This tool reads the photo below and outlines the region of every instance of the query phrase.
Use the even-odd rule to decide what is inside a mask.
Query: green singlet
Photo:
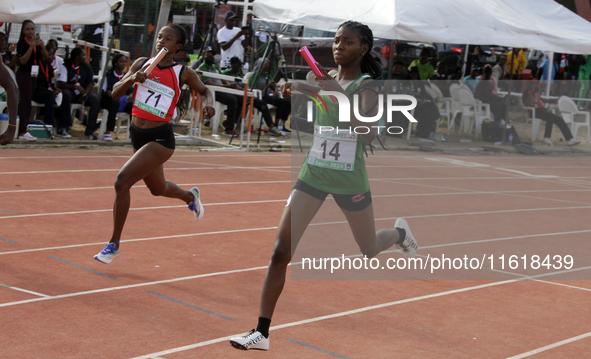
[[[334,103],[329,96],[322,95],[322,91],[318,92],[326,104],[328,112],[323,108],[316,112],[314,139],[313,145],[308,152],[299,174],[298,178],[314,188],[333,194],[358,194],[367,192],[370,188],[364,158],[364,149],[368,142],[365,138],[355,133],[351,123],[339,122],[338,110],[338,103]],[[363,74],[346,87],[347,94],[353,93],[365,79],[372,77],[368,74]],[[336,130],[327,131],[325,127],[320,133],[320,126],[330,126]]]

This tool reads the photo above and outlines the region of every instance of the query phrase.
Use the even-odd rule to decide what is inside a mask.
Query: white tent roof
[[[23,20],[29,19],[38,24],[53,25],[72,24],[91,24],[104,23],[111,20],[110,16],[112,9],[116,8],[118,3],[124,4],[122,0],[2,0],[0,3],[0,22],[15,23],[22,23]],[[122,6],[117,10],[122,12]]]
[[[531,48],[564,53],[591,53],[591,23],[552,0],[356,0],[255,0],[254,5],[255,15],[263,19],[301,25],[310,28],[334,32],[343,21],[354,20],[368,25],[372,30],[375,37],[390,39],[444,43],[483,44]]]

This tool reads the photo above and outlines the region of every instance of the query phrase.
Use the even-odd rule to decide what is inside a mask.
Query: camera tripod
[[[206,35],[206,37],[203,42],[200,49],[198,54],[198,58],[202,58],[206,48],[211,45],[213,49],[215,35],[217,30],[217,28],[215,24],[215,20],[217,16],[217,11],[221,3],[227,4],[228,0],[217,0],[213,8],[213,12],[212,21],[209,25]]]

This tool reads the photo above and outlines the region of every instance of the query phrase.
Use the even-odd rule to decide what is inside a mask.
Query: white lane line
[[[534,175],[526,172],[515,170],[497,167],[496,169],[515,173],[521,175],[533,178],[560,178],[560,176],[552,175]]]
[[[578,209],[590,209],[591,206],[579,206],[575,207],[565,207],[543,208],[518,209],[512,210],[504,210],[490,211],[474,212],[452,213],[433,214],[423,215],[408,216],[404,216],[404,218],[430,218],[449,217],[458,216],[473,215],[496,214],[515,213],[526,212],[549,211],[567,210]],[[345,219],[344,221],[340,221],[317,223],[311,223],[310,226],[318,225],[335,224],[341,224],[348,223]],[[398,217],[389,217],[385,218],[376,218],[375,221],[382,221],[386,220],[390,221],[400,218]]]
[[[203,274],[191,276],[170,279],[150,282],[141,283],[123,286],[105,288],[80,292],[51,296],[47,296],[40,298],[36,298],[14,302],[0,303],[0,308],[13,306],[23,304],[58,299],[74,297],[92,294],[108,292],[119,290],[142,287],[188,280],[231,274],[247,272],[265,269],[268,267],[266,266],[259,267],[255,267],[243,269],[231,270],[220,272]]]
[[[60,156],[36,156],[28,157],[30,156],[0,157],[0,160],[23,159],[41,159],[46,160],[79,158],[84,159],[105,159],[105,156],[112,158],[116,157],[129,159],[132,155],[131,151],[116,151],[119,152],[125,152],[125,155],[114,155],[110,152],[106,155],[82,155]],[[176,152],[173,157],[174,158],[183,157],[199,159],[205,159],[209,157],[235,157],[239,154],[242,157],[291,157],[291,155],[282,153],[272,154],[263,154],[265,153],[252,154],[238,153],[230,155],[225,154],[217,155],[206,155],[200,154],[190,155]]]
[[[132,288],[157,284],[207,277],[251,271],[268,268],[266,266],[251,268],[204,274],[159,281],[101,289],[55,296],[46,298],[47,299],[57,299],[67,297],[97,293],[114,290]],[[278,227],[268,227],[266,228],[254,228],[246,230],[223,231],[169,236],[126,240],[125,242],[145,241],[147,240],[177,238],[229,233],[276,229]],[[426,249],[457,245],[499,241],[500,240],[517,239],[531,237],[538,237],[542,235],[532,235],[483,240],[481,241],[461,242],[441,245],[425,246],[420,248]],[[58,249],[97,245],[103,246],[104,242],[97,243],[73,245],[25,250],[9,252],[1,252],[0,255]],[[540,277],[566,273],[589,269],[590,267],[583,267],[557,272],[547,273],[534,276],[527,276],[520,274],[509,272],[502,272],[509,274],[518,275],[522,277],[521,279],[533,279],[536,277]],[[15,305],[38,301],[34,299],[0,304],[0,307]],[[553,235],[558,235],[569,234],[572,232],[560,232],[558,233],[543,234],[548,236]],[[384,254],[395,252],[399,252],[401,250],[391,250],[380,252]],[[346,257],[354,257],[361,256],[361,254],[354,254]],[[288,265],[298,265],[302,262],[293,262]],[[571,233],[587,232],[591,232],[591,230],[587,231],[579,231]],[[556,284],[553,281],[547,283]]]
[[[586,291],[590,291],[591,293],[591,288],[587,288],[575,286],[560,283],[549,281],[539,280],[535,280],[535,281],[549,284],[566,287],[573,289],[576,289]]]
[[[0,283],[0,286],[8,288],[14,290],[26,293],[31,294],[42,297],[49,297],[51,296],[47,295],[32,291],[24,289],[17,287],[4,284]]]
[[[459,242],[420,247],[423,249],[428,249],[461,245],[472,244],[476,244],[490,242],[537,237],[578,234],[591,232],[591,230],[581,230],[577,231],[546,233],[524,235],[520,236],[506,237],[473,241]],[[231,233],[237,233],[255,231],[275,230],[279,227],[268,227],[244,229],[209,232],[205,232],[165,236],[151,237],[124,240],[125,243],[132,242],[147,241],[151,240],[168,239],[220,234]],[[86,243],[61,246],[38,248],[1,252],[0,255],[14,254],[34,252],[61,249],[73,248],[91,246],[103,246],[104,242]],[[309,224],[314,226],[341,224],[348,223],[345,221],[340,222],[324,222]],[[428,216],[408,216],[404,218],[424,218]],[[398,252],[399,250],[384,251],[380,253]],[[375,220],[392,220],[393,218],[377,219]]]
[[[454,187],[429,185],[428,184],[412,183],[398,181],[397,184],[401,184],[411,186],[415,186],[431,188],[464,191],[457,194],[488,194],[509,195],[512,197],[516,197],[549,201],[565,203],[586,205],[588,202],[579,202],[575,201],[552,198],[533,196],[519,195],[511,194],[517,192],[506,193],[503,191],[483,191],[467,189],[458,189]],[[530,192],[537,193],[541,193],[544,191],[527,191]],[[438,193],[434,193],[431,195],[435,195]],[[379,197],[378,195],[371,197]]]
[[[105,189],[114,190],[114,186],[107,186],[103,187],[85,187],[63,188],[36,189],[10,190],[4,191],[0,191],[0,194],[9,193],[18,193],[37,192],[60,191],[67,191],[90,190],[101,190]],[[251,181],[229,182],[201,183],[176,184],[179,186],[188,187],[186,186],[190,186],[225,185],[238,185],[261,184],[289,183],[293,181],[285,180],[282,181],[278,180],[273,181]],[[132,189],[139,188],[146,188],[147,185],[133,185]]]
[[[452,165],[460,166],[465,167],[491,167],[490,165],[473,162],[464,161],[451,158],[442,158],[438,157],[436,158],[428,157],[423,159],[438,162],[448,163]]]
[[[442,292],[385,303],[332,314],[284,324],[271,327],[270,330],[277,330],[285,328],[307,324],[319,321],[337,318],[369,311],[412,302],[438,297],[475,290],[500,285],[516,282],[522,279],[513,279],[500,282],[487,284],[464,288]],[[131,359],[148,359],[154,356],[165,355],[193,349],[210,345],[226,341],[234,337],[243,336],[244,332],[228,336],[170,349],[150,354],[139,356]]]
[[[191,237],[196,236],[203,236],[220,234],[235,233],[242,233],[246,232],[257,231],[274,230],[279,227],[263,227],[261,228],[256,228],[232,230],[217,231],[175,235],[154,237],[148,237],[144,238],[132,239],[121,241],[126,243],[164,239],[181,238]],[[1,255],[24,253],[35,252],[58,249],[62,249],[82,247],[91,246],[102,246],[106,243],[104,241],[97,243],[88,243],[51,247],[41,248],[37,248],[13,251],[5,252],[0,252],[0,256]]]
[[[591,332],[587,332],[589,333],[582,334],[578,336],[572,337],[558,342],[542,347],[514,356],[510,357],[506,359],[520,359],[528,357],[554,348],[574,342],[580,340],[591,337]]]
[[[302,325],[325,320],[338,318],[378,309],[434,298],[465,292],[497,286],[508,284],[544,276],[551,275],[562,274],[569,271],[562,271],[534,276],[519,278],[458,289],[436,293],[375,305],[369,306],[347,311],[317,317],[270,327],[270,330],[277,330]],[[166,350],[133,358],[134,359],[148,359],[155,355],[165,355],[197,348],[229,340],[230,338],[245,335],[243,333],[233,335],[219,338],[193,344]],[[591,267],[587,267],[583,269],[589,269]]]
[[[82,214],[104,212],[110,212],[114,209],[97,209],[99,210],[76,211],[66,212],[48,213],[30,214],[22,215],[4,216],[0,216],[0,220],[3,219],[18,218],[41,217],[47,216],[66,215]],[[233,202],[229,202],[213,203],[203,204],[203,206],[222,206],[229,205],[252,204],[268,203],[281,202],[285,202],[285,199],[280,199],[278,200],[269,200],[253,201]],[[129,211],[148,210],[163,209],[182,208],[186,208],[186,205],[176,205],[172,206],[143,207],[134,208],[130,208]]]
[[[268,170],[287,169],[291,169],[291,166],[278,166],[258,167],[237,166],[233,167],[186,167],[180,168],[170,167],[166,167],[164,171],[181,171],[204,170],[226,170],[245,169],[258,171],[264,169]],[[56,170],[34,171],[6,172],[0,172],[0,175],[9,175],[32,174],[66,173],[74,173],[97,172],[120,172],[120,167],[115,169],[92,169],[70,170]]]

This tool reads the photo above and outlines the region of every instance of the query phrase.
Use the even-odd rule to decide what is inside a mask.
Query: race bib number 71
[[[152,114],[162,118],[165,118],[171,106],[175,93],[173,89],[160,83],[147,79],[144,83],[140,83],[136,94],[135,105],[139,108]]]
[[[330,130],[325,126],[320,126],[316,125],[314,133],[314,141],[308,157],[308,163],[315,166],[337,170],[350,171],[354,171],[355,158],[357,143],[357,134],[348,132],[349,130],[338,131],[335,129]]]

